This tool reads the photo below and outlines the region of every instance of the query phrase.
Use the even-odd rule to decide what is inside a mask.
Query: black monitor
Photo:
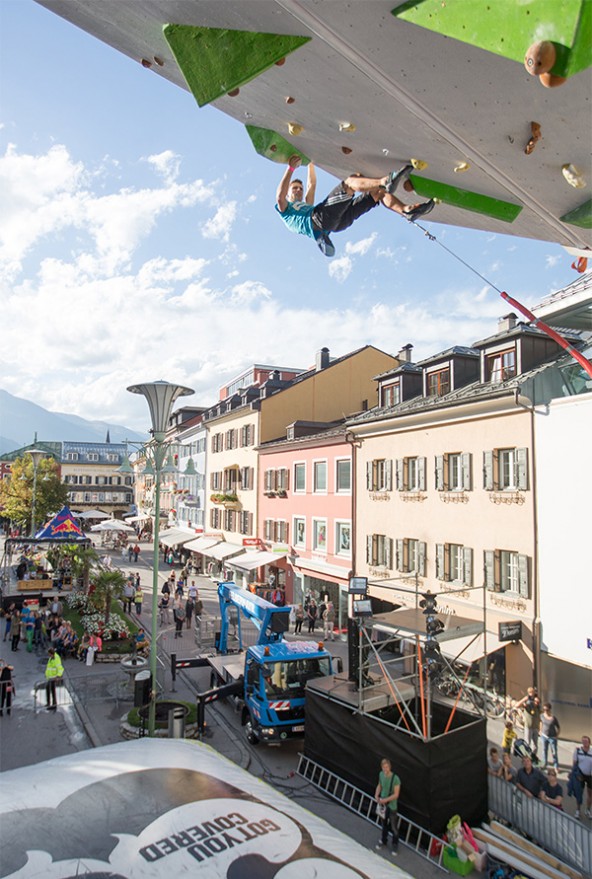
[[[364,599],[354,600],[353,605],[353,615],[356,617],[361,617],[372,616],[372,606],[370,598]]]
[[[366,596],[367,592],[368,584],[368,577],[358,577],[354,576],[350,578],[348,592],[352,595],[357,595]]]

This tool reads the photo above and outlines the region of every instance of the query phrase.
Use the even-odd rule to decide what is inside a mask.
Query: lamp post
[[[177,397],[190,395],[194,393],[192,389],[162,381],[134,385],[127,388],[129,392],[143,395],[147,399],[152,421],[152,439],[145,448],[150,449],[153,463],[155,484],[154,493],[153,563],[152,604],[150,659],[151,686],[149,709],[149,736],[154,737],[156,721],[156,685],[157,663],[158,605],[159,530],[160,526],[160,479],[167,450],[166,433],[172,407]]]
[[[26,452],[31,457],[33,464],[33,477],[32,500],[31,522],[30,531],[30,536],[34,538],[35,532],[36,506],[37,474],[40,461],[46,454],[43,450],[33,449]]]

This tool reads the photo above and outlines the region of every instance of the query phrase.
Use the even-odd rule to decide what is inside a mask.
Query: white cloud
[[[348,241],[346,244],[345,249],[346,254],[362,256],[366,254],[372,246],[377,237],[377,233],[374,233],[367,238],[366,238],[353,243]]]
[[[257,281],[246,281],[232,287],[232,302],[242,304],[253,303],[260,300],[270,299],[272,295],[271,291],[261,283]]]
[[[559,263],[561,258],[560,255],[547,255],[545,259],[546,268],[553,268]]]
[[[202,234],[204,238],[213,239],[219,239],[225,242],[229,241],[231,229],[236,218],[237,210],[237,203],[233,200],[220,206],[213,217],[209,220],[205,222],[202,228]]]
[[[329,276],[342,284],[349,276],[353,268],[353,260],[348,256],[343,256],[331,260],[328,268]]]
[[[166,183],[172,183],[178,178],[180,169],[180,157],[170,150],[166,150],[159,154],[152,155],[147,157],[146,161],[153,166],[157,173],[162,176]]]

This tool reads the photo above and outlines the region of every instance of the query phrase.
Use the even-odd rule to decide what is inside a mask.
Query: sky
[[[415,362],[455,344],[469,345],[496,332],[496,320],[509,309],[498,293],[413,226],[385,211],[375,211],[337,238],[338,255],[330,261],[309,240],[289,233],[274,212],[275,191],[284,168],[256,155],[242,126],[213,107],[199,108],[191,95],[29,0],[2,0],[0,7],[0,299],[1,307],[0,388],[52,410],[122,424],[143,432],[150,426],[145,400],[125,391],[128,385],[162,379],[192,387],[196,395],[182,399],[182,405],[211,406],[217,401],[219,388],[254,362],[307,369],[322,346],[338,357],[369,343],[393,355],[410,342]],[[558,245],[426,223],[440,240],[494,285],[531,307],[576,278],[569,255]],[[317,194],[322,197],[336,182],[320,170]]]

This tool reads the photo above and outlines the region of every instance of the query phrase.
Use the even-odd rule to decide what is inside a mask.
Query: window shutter
[[[404,545],[402,539],[397,539],[395,545],[395,570],[399,571],[403,571],[404,553]]]
[[[529,581],[529,558],[525,555],[518,555],[518,568],[519,590],[519,594],[525,598],[530,598]]]
[[[435,461],[435,486],[437,491],[444,491],[444,456],[436,456]]]
[[[373,541],[372,535],[367,535],[366,550],[366,561],[368,565],[374,565],[372,553]]]
[[[440,580],[444,580],[445,570],[445,565],[444,544],[436,544],[436,578]]]
[[[483,486],[486,491],[494,491],[494,479],[493,456],[493,451],[489,450],[483,452]]]
[[[404,464],[403,459],[396,459],[396,487],[397,491],[404,491]]]
[[[390,538],[386,538],[385,543],[385,564],[388,569],[392,570],[393,544],[393,540]]]
[[[426,458],[421,456],[418,460],[418,475],[419,491],[426,491]]]
[[[252,535],[253,531],[253,514],[248,512],[247,517],[247,533]]]
[[[273,471],[270,469],[266,469],[264,475],[264,481],[265,491],[272,491],[272,475]]]
[[[284,470],[284,488],[286,491],[289,490],[289,471],[286,467]]]
[[[373,482],[372,478],[373,472],[373,465],[371,461],[366,462],[366,486],[368,491],[371,491],[373,487]]]
[[[463,490],[468,491],[472,491],[472,457],[471,453],[461,453],[462,483]]]
[[[528,490],[528,452],[527,448],[517,448],[515,455],[515,468],[516,466],[515,483],[519,490]]]
[[[254,468],[252,467],[251,466],[248,470],[249,475],[248,479],[249,485],[248,484],[249,489],[253,489],[254,485]]]
[[[464,561],[463,580],[464,584],[468,586],[472,586],[473,574],[473,551],[471,547],[464,546],[463,549],[463,563]]]
[[[444,543],[444,579],[449,582],[452,578],[451,573],[451,565],[450,560],[451,552],[451,548],[449,543]]]
[[[418,568],[419,566],[418,574],[421,576],[426,576],[426,568],[427,546],[426,542],[420,541],[418,544]]]
[[[392,477],[393,463],[391,459],[386,459],[384,463],[385,481],[385,490],[392,491],[393,480]]]
[[[488,591],[495,591],[494,564],[494,552],[488,550],[484,552],[484,572],[485,586]]]

